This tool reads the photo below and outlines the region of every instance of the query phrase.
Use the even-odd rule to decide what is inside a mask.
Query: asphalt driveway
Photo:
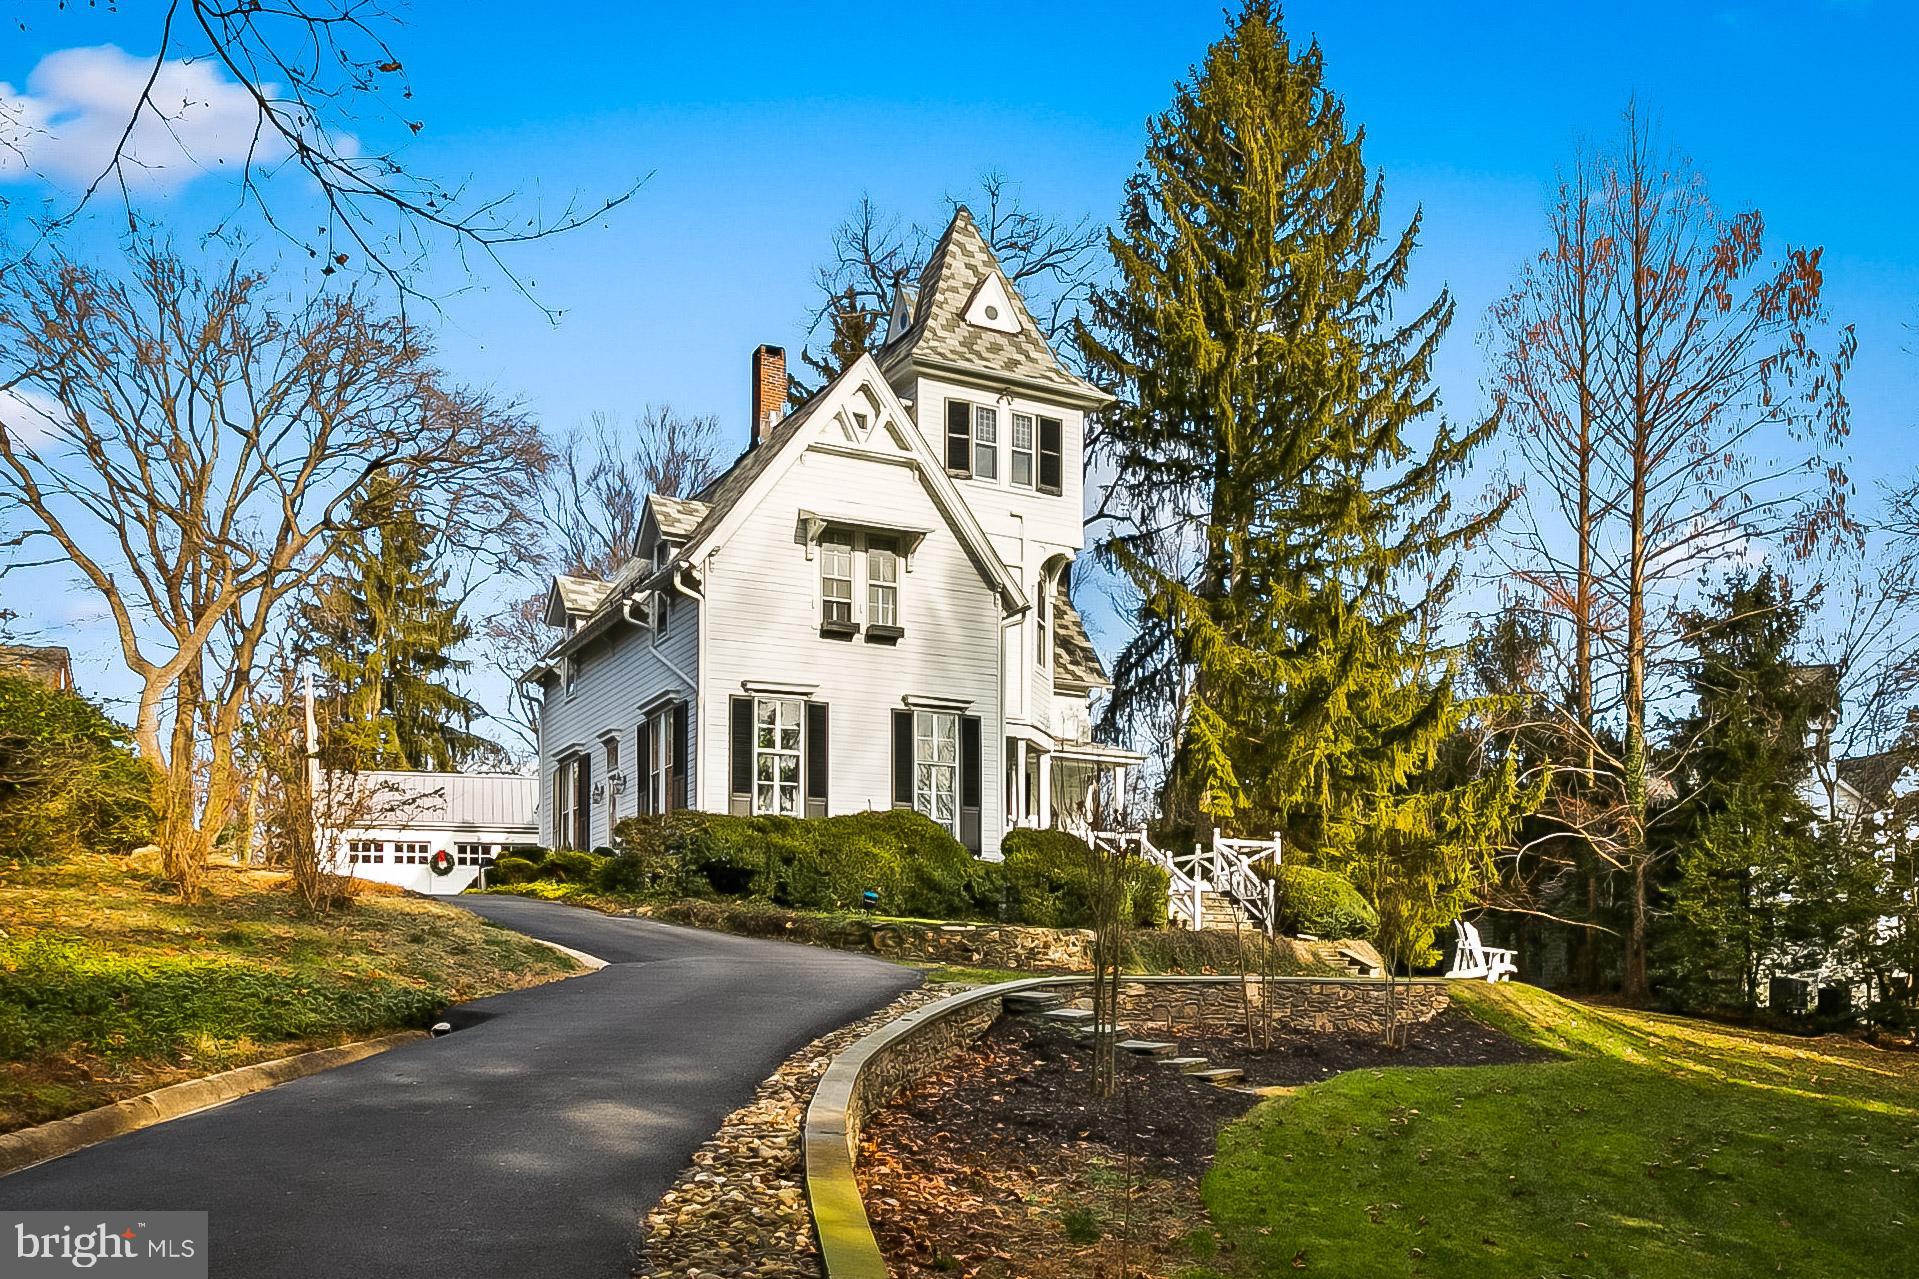
[[[717,1126],[793,1050],[828,1030],[870,1012],[916,982],[915,973],[877,960],[802,946],[730,937],[519,898],[467,896],[454,903],[521,931],[595,954],[610,964],[599,973],[461,1005],[450,1017],[459,1030],[86,1149],[0,1180],[0,1206],[16,1209],[209,1210],[213,1275],[244,1279],[445,1275],[594,1279],[626,1275],[637,1222]]]

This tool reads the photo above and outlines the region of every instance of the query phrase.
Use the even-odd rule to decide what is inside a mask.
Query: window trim
[[[1033,413],[1014,411],[1010,415],[1008,446],[1009,452],[1008,483],[1014,487],[1032,489],[1036,487],[1037,475],[1037,419]],[[1020,426],[1023,421],[1026,429],[1026,447],[1020,447]],[[1025,464],[1026,477],[1023,481],[1019,476],[1020,464],[1023,460]]]
[[[1037,491],[1053,495],[1063,494],[1063,456],[1064,450],[1063,419],[1054,417],[1036,416],[1036,469],[1035,474]],[[1045,444],[1049,426],[1054,439],[1050,451]],[[1046,478],[1049,459],[1054,476],[1050,485]]]
[[[857,632],[858,624],[854,611],[857,582],[856,564],[858,540],[853,530],[829,528],[821,531],[818,541],[819,620],[822,634],[850,635]],[[844,554],[844,574],[834,573],[835,559]],[[829,593],[829,586],[844,584],[844,598]],[[844,610],[844,616],[831,615],[836,606]]]
[[[961,717],[958,712],[920,708],[913,710],[913,744],[912,807],[959,838],[960,833],[961,785]],[[942,776],[950,787],[951,821],[943,821],[936,813]],[[922,752],[923,744],[930,744],[936,755],[943,740],[950,744],[951,760],[927,759]],[[950,738],[940,731],[943,727],[950,733]]]
[[[899,539],[893,535],[869,534],[865,537],[864,556],[866,566],[867,610],[866,616],[869,638],[891,636],[896,638],[903,633],[901,610],[901,579],[903,575],[904,554]],[[876,567],[881,564],[887,565],[887,575],[883,581]]]
[[[751,814],[757,815],[804,816],[804,732],[806,699],[798,697],[768,696],[753,697],[751,780]],[[767,757],[776,761],[790,758],[792,762],[792,779],[789,783],[781,778],[779,764],[775,763],[771,782],[762,781],[760,762]],[[769,747],[761,744],[761,707],[770,705],[776,709],[773,725],[774,745]],[[783,715],[788,707],[792,708],[793,747],[789,748],[780,745],[782,734],[789,727]],[[772,807],[763,806],[761,792],[762,785],[771,785],[774,789]],[[793,803],[789,808],[782,806],[782,792],[790,786]]]
[[[971,441],[971,473],[973,478],[997,484],[999,477],[999,410],[997,405],[974,404],[972,414]]]

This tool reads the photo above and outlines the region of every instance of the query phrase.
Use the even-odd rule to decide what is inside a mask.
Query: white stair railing
[[[1276,833],[1270,840],[1228,839],[1215,829],[1209,844],[1195,843],[1189,851],[1156,848],[1144,830],[1099,831],[1083,826],[1075,832],[1091,846],[1141,858],[1165,869],[1169,876],[1169,918],[1175,925],[1196,931],[1204,928],[1207,894],[1220,894],[1247,922],[1271,936],[1276,926],[1275,888],[1270,872],[1280,865],[1280,841]],[[1271,869],[1264,875],[1256,868],[1263,862]]]

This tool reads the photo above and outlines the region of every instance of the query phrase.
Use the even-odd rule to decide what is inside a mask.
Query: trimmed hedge
[[[504,885],[527,883],[537,878],[539,867],[537,863],[527,858],[518,856],[503,856],[498,858],[488,872],[489,882]]]
[[[1066,831],[1019,829],[1007,833],[1002,844],[1004,859],[993,876],[1004,883],[1011,917],[1017,922],[1050,927],[1092,927],[1092,855],[1084,842]],[[1129,859],[1122,886],[1121,916],[1124,921],[1140,927],[1159,927],[1167,921],[1168,876],[1164,869],[1137,859]]]
[[[858,909],[867,890],[878,893],[877,909],[887,914],[944,918],[973,918],[993,902],[988,866],[975,860],[948,831],[912,810],[885,810],[823,818],[749,817],[690,812],[622,821],[616,829],[617,855],[601,868],[601,885],[612,891],[760,900],[797,910]]]
[[[1275,877],[1277,910],[1281,932],[1295,935],[1304,933],[1327,939],[1373,939],[1379,923],[1375,909],[1347,879],[1335,873],[1306,866],[1282,865]]]

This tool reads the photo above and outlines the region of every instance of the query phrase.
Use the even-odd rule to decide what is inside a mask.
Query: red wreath
[[[429,863],[431,870],[437,875],[445,876],[451,873],[455,866],[455,859],[447,850],[442,849],[434,852]]]

